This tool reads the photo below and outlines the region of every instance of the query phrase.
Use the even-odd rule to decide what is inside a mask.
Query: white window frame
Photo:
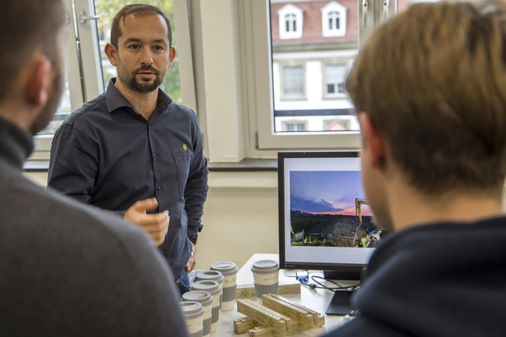
[[[303,27],[303,11],[299,8],[291,4],[287,4],[278,11],[277,14],[279,17],[279,33],[281,39],[299,39],[302,37]],[[286,23],[288,17],[293,18],[295,25],[295,30],[291,29],[287,30]],[[291,20],[289,25],[293,29]]]
[[[322,36],[326,37],[346,36],[347,16],[347,8],[336,2],[332,1],[321,9],[322,15]],[[339,28],[332,27],[332,30],[329,26],[330,13],[338,13],[339,19]]]

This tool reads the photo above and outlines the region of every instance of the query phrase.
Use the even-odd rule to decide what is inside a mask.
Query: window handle
[[[100,18],[100,16],[87,16],[85,12],[84,11],[80,11],[78,15],[79,22],[82,24],[86,23],[87,21],[94,20],[99,20]]]
[[[368,5],[368,0],[363,0],[362,3],[362,15],[363,27],[365,28],[367,24],[367,13]]]

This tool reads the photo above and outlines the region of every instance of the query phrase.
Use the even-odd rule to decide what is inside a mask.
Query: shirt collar
[[[137,112],[133,106],[130,103],[121,93],[115,86],[116,78],[112,78],[109,82],[105,95],[106,99],[107,109],[109,113],[111,113],[118,109],[123,108],[127,108],[131,109],[136,112]],[[169,106],[172,102],[172,100],[163,90],[159,89],[157,107],[162,113],[167,110]]]

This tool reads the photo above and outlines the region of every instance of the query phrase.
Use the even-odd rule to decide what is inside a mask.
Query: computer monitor
[[[360,159],[358,151],[327,151],[323,152],[278,152],[279,223],[279,251],[280,267],[286,269],[323,270],[326,278],[345,280],[360,280],[363,268],[367,263],[381,235],[381,230],[374,224],[371,211],[367,204],[360,175]],[[328,309],[326,314],[345,314],[351,312],[349,305],[350,292],[337,291]]]

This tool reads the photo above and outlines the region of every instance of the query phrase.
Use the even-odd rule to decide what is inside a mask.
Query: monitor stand
[[[327,308],[326,313],[328,315],[356,315],[357,313],[356,309],[352,308],[350,300],[352,295],[354,291],[340,290],[334,292],[334,294]],[[341,280],[355,280],[360,281],[362,278],[362,267],[351,270],[335,271],[324,271],[324,276],[326,279]]]

